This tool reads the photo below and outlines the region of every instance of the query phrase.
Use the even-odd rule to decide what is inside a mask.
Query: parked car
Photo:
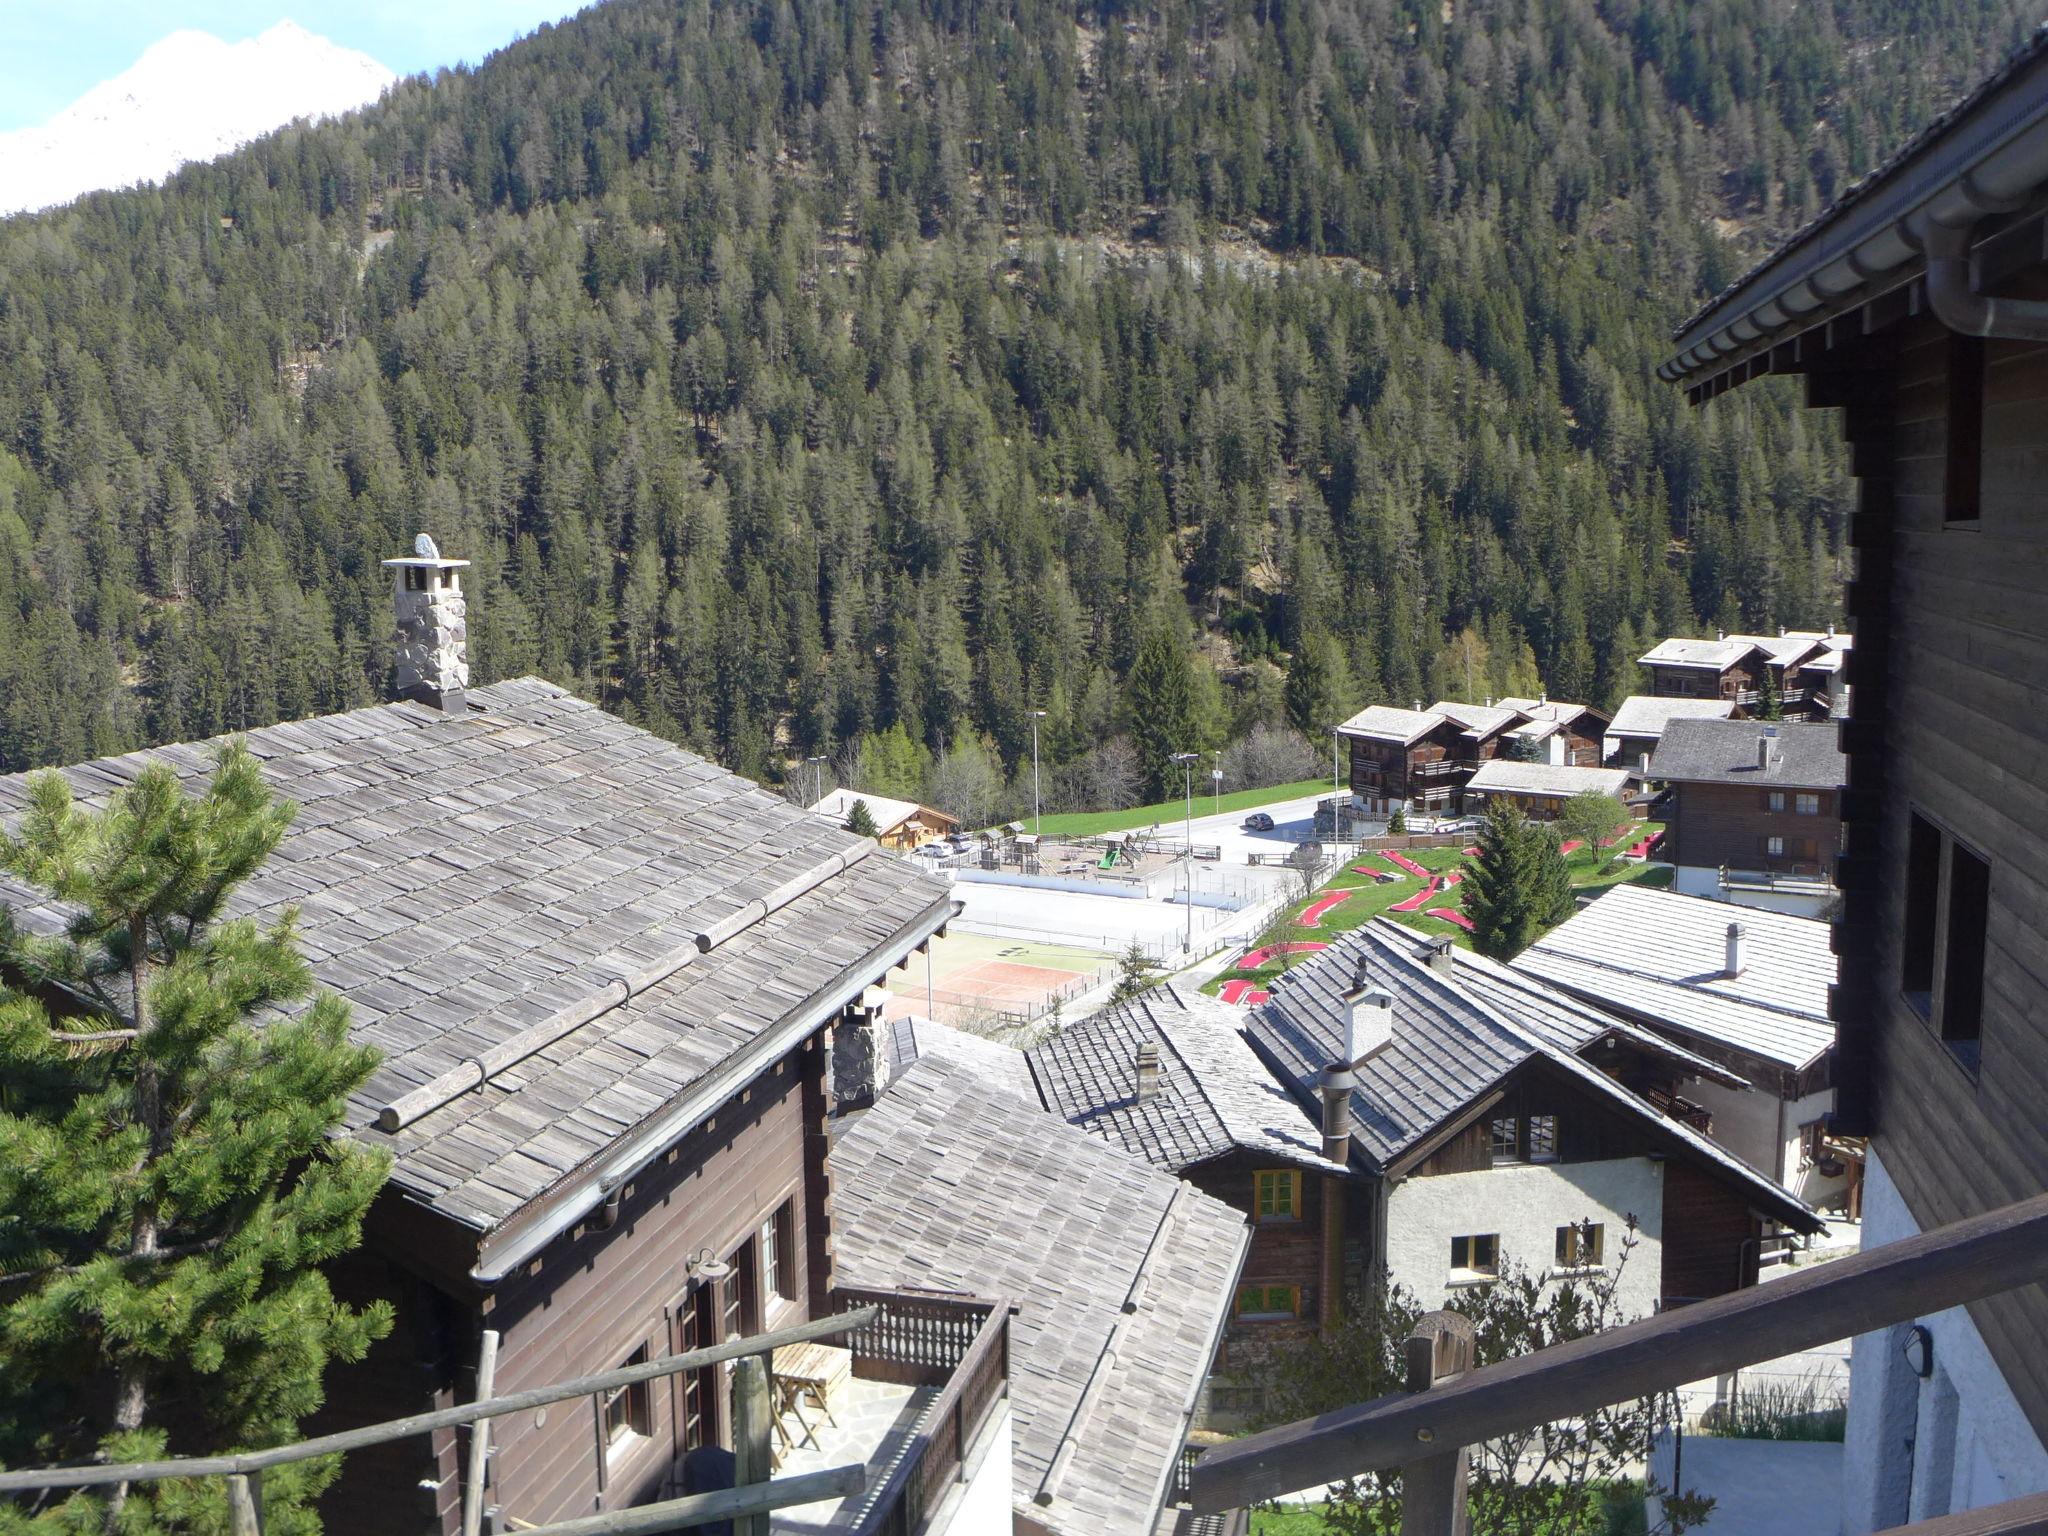
[[[1262,812],[1255,812],[1243,821],[1243,830],[1255,832],[1273,831],[1275,825],[1272,815]]]

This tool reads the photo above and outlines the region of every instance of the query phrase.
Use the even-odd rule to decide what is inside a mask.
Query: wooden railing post
[[[1411,1462],[1404,1467],[1401,1536],[1470,1536],[1467,1496],[1468,1454],[1461,1444]],[[1462,1315],[1438,1310],[1422,1317],[1406,1342],[1406,1389],[1412,1393],[1427,1392],[1438,1384],[1473,1369],[1475,1338],[1472,1322]]]
[[[772,1427],[769,1397],[769,1370],[763,1356],[745,1356],[736,1361],[732,1385],[735,1468],[734,1481],[736,1489],[768,1481],[772,1475]],[[769,1518],[765,1513],[743,1514],[734,1521],[735,1536],[768,1536]]]
[[[262,1536],[261,1475],[261,1471],[245,1474],[231,1474],[227,1480],[231,1536]]]

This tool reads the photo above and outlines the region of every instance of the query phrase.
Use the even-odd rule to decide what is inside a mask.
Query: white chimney
[[[416,537],[413,557],[384,560],[382,566],[394,572],[394,611],[397,632],[396,693],[399,698],[421,702],[451,714],[460,713],[469,676],[466,648],[466,606],[459,573],[470,561],[442,559],[432,538],[423,532]]]
[[[1729,980],[1742,976],[1746,963],[1745,944],[1745,929],[1741,923],[1729,923],[1726,930],[1723,976]]]
[[[1445,975],[1454,975],[1456,970],[1455,941],[1449,937],[1431,938],[1426,948],[1426,963],[1432,971]]]
[[[1778,760],[1780,746],[1777,727],[1773,725],[1766,725],[1762,729],[1758,742],[1757,765],[1760,770],[1767,770]]]
[[[1160,1048],[1157,1040],[1147,1039],[1138,1044],[1136,1057],[1137,1087],[1135,1096],[1140,1103],[1155,1097],[1158,1090],[1160,1077]]]
[[[1343,996],[1346,1012],[1345,1064],[1355,1066],[1383,1051],[1391,1043],[1393,1031],[1393,999],[1390,993],[1362,976],[1357,984]]]

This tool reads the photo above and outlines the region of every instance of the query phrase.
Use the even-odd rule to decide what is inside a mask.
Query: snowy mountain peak
[[[253,39],[232,43],[195,29],[173,32],[153,43],[128,70],[94,87],[43,125],[0,134],[0,215],[63,203],[92,190],[160,180],[186,162],[215,158],[294,119],[332,117],[374,101],[397,77],[377,61],[283,19]]]

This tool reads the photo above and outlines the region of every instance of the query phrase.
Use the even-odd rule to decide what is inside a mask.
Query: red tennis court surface
[[[950,970],[930,992],[931,1010],[944,1022],[956,1022],[962,1017],[982,1013],[1020,1014],[1030,1018],[1043,1013],[1053,1001],[1077,996],[1096,985],[1102,975],[990,958]],[[892,993],[885,1006],[885,1018],[926,1014],[927,993],[914,985],[904,991]]]

